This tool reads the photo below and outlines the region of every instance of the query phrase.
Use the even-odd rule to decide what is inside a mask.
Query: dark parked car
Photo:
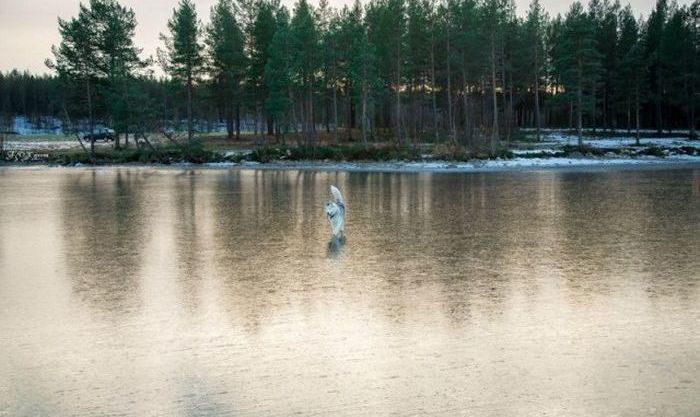
[[[83,136],[83,140],[89,141],[94,139],[96,141],[100,140],[109,141],[114,141],[114,130],[107,128],[98,128],[92,133],[85,133]]]

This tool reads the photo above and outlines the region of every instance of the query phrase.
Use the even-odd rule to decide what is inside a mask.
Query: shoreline
[[[665,169],[700,169],[700,156],[658,158],[657,157],[639,158],[526,158],[502,159],[468,162],[438,161],[399,161],[377,162],[372,161],[350,162],[318,161],[278,161],[265,163],[251,162],[231,162],[193,163],[153,164],[135,163],[95,165],[80,164],[70,165],[61,165],[41,163],[0,163],[0,169],[65,169],[88,170],[116,169],[199,170],[243,170],[340,172],[413,173],[473,173],[496,172],[571,171],[611,171]]]

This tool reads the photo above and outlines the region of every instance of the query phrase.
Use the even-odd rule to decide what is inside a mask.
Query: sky
[[[34,73],[44,73],[49,71],[44,64],[45,59],[51,57],[51,44],[59,44],[57,17],[67,19],[77,15],[79,0],[0,0],[0,71],[8,71],[14,68],[21,70],[28,70]],[[131,8],[135,11],[138,23],[135,39],[135,44],[143,49],[143,56],[155,55],[156,48],[160,46],[159,34],[166,31],[166,24],[178,0],[121,0],[120,3]],[[572,1],[552,0],[540,0],[550,15],[565,13]],[[629,0],[635,14],[647,16],[655,3],[655,0]],[[217,0],[194,0],[202,22],[207,22],[210,8]],[[519,15],[527,10],[530,0],[515,0]],[[354,0],[328,0],[333,7],[341,7],[346,4],[351,4]],[[283,4],[292,7],[295,0],[282,0]],[[692,0],[679,0],[680,4],[688,3]],[[318,0],[310,0],[314,4],[318,5]],[[621,0],[622,5],[627,2]]]

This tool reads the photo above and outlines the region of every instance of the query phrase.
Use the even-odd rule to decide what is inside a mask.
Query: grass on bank
[[[254,150],[240,148],[236,151],[217,149],[205,141],[195,141],[190,144],[166,144],[153,147],[133,147],[118,149],[98,146],[92,158],[80,148],[47,151],[38,158],[30,151],[6,153],[6,160],[17,163],[46,163],[60,165],[154,164],[231,162],[238,163],[246,161],[264,163],[283,161],[365,162],[415,161],[433,161],[437,160],[461,162],[494,159],[510,159],[516,157],[510,149],[503,147],[492,153],[487,149],[469,150],[457,144],[447,143],[397,146],[389,144],[373,144],[366,147],[356,143],[344,144],[329,144],[313,146],[297,146],[266,144],[251,146]],[[520,158],[602,157],[613,155],[634,157],[639,156],[666,157],[670,151],[656,146],[651,146],[636,148],[600,148],[589,146],[565,145],[555,150],[546,150],[530,152],[516,155]],[[686,146],[673,149],[673,154],[700,155],[700,148]]]

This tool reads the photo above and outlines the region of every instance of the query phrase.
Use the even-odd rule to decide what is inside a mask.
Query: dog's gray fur
[[[330,223],[331,227],[332,236],[338,238],[342,238],[344,233],[345,215],[346,208],[343,197],[339,189],[332,185],[331,184],[330,190],[334,200],[327,203],[325,207],[325,211]]]

